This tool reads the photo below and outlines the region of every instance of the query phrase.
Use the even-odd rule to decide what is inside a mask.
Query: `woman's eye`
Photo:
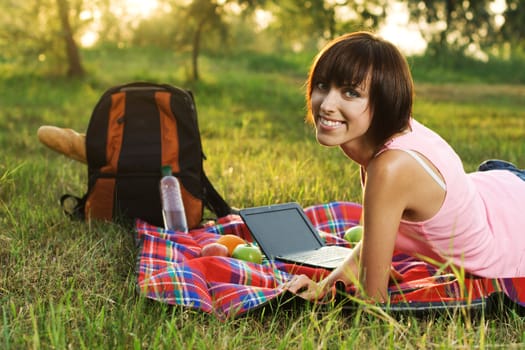
[[[354,97],[352,98],[358,97],[360,96],[358,92],[352,89],[347,89],[343,91],[345,96],[348,97]]]

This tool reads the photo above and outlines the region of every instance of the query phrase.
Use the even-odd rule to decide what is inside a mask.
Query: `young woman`
[[[488,161],[481,165],[478,172],[466,174],[458,155],[441,137],[412,118],[413,82],[406,60],[394,45],[368,32],[357,32],[339,37],[327,45],[318,55],[310,71],[307,89],[308,118],[315,125],[317,141],[323,146],[338,146],[350,159],[361,165],[361,179],[363,187],[363,238],[345,262],[322,281],[316,283],[305,276],[297,276],[285,287],[307,299],[316,299],[324,295],[335,282],[357,283],[362,297],[381,302],[388,301],[387,288],[394,249],[437,264],[449,264],[483,278],[525,277],[525,172],[504,161]]]

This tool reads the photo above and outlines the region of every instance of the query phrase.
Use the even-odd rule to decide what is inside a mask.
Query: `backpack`
[[[60,200],[66,214],[74,218],[86,220],[99,219],[128,223],[135,219],[140,219],[157,226],[163,226],[162,211],[159,184],[162,174],[161,169],[163,165],[170,165],[174,176],[178,177],[189,230],[198,227],[201,223],[205,206],[219,217],[226,216],[234,211],[215,189],[205,174],[203,167],[204,156],[197,119],[197,113],[193,95],[190,91],[169,85],[144,82],[135,82],[110,88],[103,94],[93,110],[86,134],[86,148],[88,171],[87,193],[81,198],[66,194]],[[72,207],[66,203],[71,197],[76,201]]]

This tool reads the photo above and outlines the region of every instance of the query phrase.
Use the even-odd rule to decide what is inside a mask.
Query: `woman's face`
[[[369,95],[368,88],[362,86],[354,87],[336,86],[333,84],[318,83],[313,86],[311,97],[311,108],[315,123],[317,140],[321,144],[327,146],[341,146],[343,149],[366,144],[366,136],[372,121],[372,114],[369,105]]]

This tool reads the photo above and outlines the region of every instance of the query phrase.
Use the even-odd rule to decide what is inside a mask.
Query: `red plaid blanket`
[[[191,231],[187,234],[168,231],[139,220],[136,224],[137,239],[140,244],[138,259],[138,287],[141,293],[147,297],[163,303],[182,305],[216,315],[221,318],[237,316],[259,307],[282,295],[284,291],[280,286],[294,274],[306,274],[314,278],[322,278],[329,271],[277,262],[264,261],[261,265],[224,257],[200,257],[201,246],[216,241],[222,234],[234,234],[252,242],[251,235],[238,215],[230,215],[202,228]],[[453,305],[479,305],[485,303],[491,295],[504,293],[511,301],[525,307],[525,278],[503,279],[487,279],[471,277],[459,278],[452,274],[446,274],[429,264],[402,254],[394,254],[393,266],[403,277],[402,281],[389,286],[390,308],[425,311]],[[346,229],[358,223],[361,216],[361,205],[342,201],[312,206],[304,210],[314,225],[323,232],[327,244],[350,245],[342,238]],[[352,293],[352,287],[346,291]]]

